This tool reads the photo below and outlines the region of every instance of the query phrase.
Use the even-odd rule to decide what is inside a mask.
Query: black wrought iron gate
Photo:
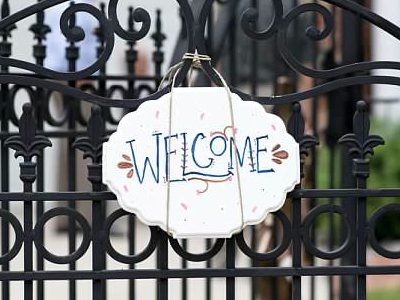
[[[370,75],[370,71],[378,69],[399,69],[399,62],[354,62],[324,70],[317,69],[315,48],[309,48],[314,58],[311,67],[298,59],[291,37],[299,38],[299,34],[289,34],[291,28],[304,14],[312,13],[304,38],[317,43],[329,36],[334,28],[335,10],[341,10],[351,18],[366,21],[400,40],[400,28],[351,0],[322,0],[332,5],[331,10],[316,1],[300,4],[294,1],[286,13],[281,0],[246,1],[244,9],[238,13],[239,1],[177,0],[182,18],[182,29],[172,60],[179,61],[185,52],[211,55],[212,62],[201,62],[209,80],[218,86],[220,82],[210,65],[221,61],[232,90],[244,99],[278,107],[290,104],[290,116],[287,123],[288,130],[300,144],[302,174],[311,177],[311,186],[298,185],[288,198],[289,210],[276,212],[271,230],[275,242],[268,252],[257,252],[257,228],[251,228],[247,239],[247,230],[229,239],[205,240],[203,253],[193,253],[189,251],[191,241],[173,239],[157,228],[151,228],[147,244],[140,250],[136,244],[138,226],[135,217],[119,209],[110,213],[105,205],[116,201],[115,196],[101,184],[101,145],[119,122],[113,109],[134,110],[145,101],[158,98],[169,91],[169,87],[156,91],[161,80],[164,61],[163,44],[168,32],[168,24],[162,24],[160,10],[153,17],[143,8],[130,9],[127,29],[118,21],[118,0],[111,0],[98,8],[93,4],[77,1],[69,6],[61,16],[60,27],[69,44],[66,49],[68,73],[43,67],[46,56],[46,37],[50,29],[44,19],[46,9],[69,1],[63,0],[44,0],[11,14],[8,1],[3,0],[0,25],[0,59],[1,171],[0,216],[2,220],[0,266],[1,300],[16,299],[9,287],[13,282],[22,283],[24,299],[46,299],[45,286],[50,286],[56,281],[68,282],[68,299],[106,299],[114,281],[128,281],[125,299],[136,299],[138,286],[147,279],[155,279],[156,299],[213,299],[215,278],[225,278],[225,299],[242,299],[235,288],[238,278],[249,278],[247,299],[255,299],[261,284],[259,278],[270,278],[272,283],[264,299],[284,299],[276,285],[278,278],[289,277],[291,298],[295,300],[302,299],[302,280],[311,276],[310,298],[315,299],[315,278],[321,276],[351,278],[342,282],[342,299],[349,299],[353,290],[355,299],[366,299],[366,276],[400,274],[400,266],[367,265],[366,252],[369,244],[377,254],[390,259],[400,259],[400,252],[384,248],[377,240],[375,230],[380,218],[388,212],[400,212],[400,205],[393,203],[380,207],[368,219],[365,205],[377,197],[400,198],[400,189],[368,189],[367,180],[370,174],[370,157],[375,147],[383,144],[382,138],[370,134],[369,105],[360,98],[351,99],[356,106],[352,132],[345,134],[337,141],[349,156],[344,162],[347,188],[318,189],[316,185],[317,137],[306,134],[300,101],[313,98],[313,127],[316,134],[318,97],[335,91],[372,84],[400,85],[400,77]],[[66,174],[68,185],[65,191],[49,192],[44,185],[46,161],[47,150],[56,139],[66,141],[65,169],[52,169],[53,173]],[[97,20],[98,60],[82,70],[77,70],[77,62],[83,50],[76,44],[85,38],[84,31],[76,23],[77,12],[88,14]],[[12,36],[15,24],[30,16],[36,16],[36,21],[30,28],[36,41],[33,47],[34,62],[12,58]],[[59,216],[67,217],[68,254],[56,255],[48,249],[45,231],[46,223]],[[269,66],[274,73],[273,96],[258,96],[261,58],[267,55],[284,60],[287,70],[280,72],[276,65]],[[136,75],[138,52],[135,44],[150,32],[155,46],[152,57],[155,75]],[[107,73],[106,64],[113,51],[116,35],[127,42],[126,59],[127,75],[111,75]],[[249,79],[247,88],[240,89],[240,69],[245,67],[237,52],[239,44],[236,30],[239,26],[249,39]],[[324,213],[330,215],[330,249],[320,249],[315,237],[315,220]],[[112,244],[113,224],[127,216],[126,255]],[[273,16],[268,28],[257,28],[257,9],[262,1],[273,3]],[[286,78],[296,80],[298,73],[313,80],[313,87],[301,92],[295,92],[277,79]],[[91,190],[77,192],[78,155],[89,160],[86,170]],[[8,191],[12,174],[11,153],[19,159],[19,177],[24,187],[20,192]],[[56,92],[62,94],[64,115],[59,120],[52,115],[51,100]],[[344,234],[341,239],[334,239],[333,214],[340,216]],[[185,84],[192,61],[185,61],[177,78],[177,85]],[[195,294],[187,282],[203,277],[204,295]],[[14,103],[23,89],[30,101],[24,105],[19,117]],[[257,44],[270,39],[277,47],[270,53],[260,53]],[[92,295],[78,294],[77,282],[92,282]],[[92,222],[76,207],[83,202],[91,204]],[[291,254],[291,265],[283,267],[275,263],[288,250]],[[90,118],[86,120],[80,103],[93,104]],[[45,267],[48,262],[68,266],[68,270],[51,270]],[[155,267],[137,268],[138,264],[148,261],[155,254]],[[88,268],[77,267],[85,254],[92,257]],[[171,294],[168,287],[179,278],[179,293]],[[176,254],[180,257],[180,266],[171,267],[169,258]],[[15,202],[23,205],[22,219],[13,211]],[[12,264],[19,255],[23,255],[21,268],[13,269]],[[110,259],[126,267],[114,269],[107,266]],[[247,265],[236,265],[239,254],[247,257]],[[326,292],[333,299],[332,279]],[[316,25],[317,17],[323,20],[322,29]],[[329,263],[315,265],[316,258]],[[306,154],[311,154],[311,164],[306,163]],[[220,254],[224,263],[214,263]],[[325,205],[315,199],[328,199]],[[227,39],[224,53],[223,37]],[[301,203],[311,203],[308,209]],[[329,99],[339,103],[342,99]],[[194,268],[190,262],[198,262]]]

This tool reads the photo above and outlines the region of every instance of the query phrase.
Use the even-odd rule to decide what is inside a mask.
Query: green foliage
[[[400,125],[386,124],[379,122],[373,120],[371,126],[371,134],[377,134],[382,136],[385,141],[385,145],[374,148],[375,154],[371,158],[370,176],[368,180],[368,188],[374,189],[385,188],[400,188]],[[330,160],[331,154],[327,146],[321,145],[318,150],[317,183],[317,188],[324,189],[331,188],[330,183]],[[398,225],[399,215],[395,213],[388,213],[381,218],[377,226],[376,233],[378,240],[400,238],[400,226]],[[394,203],[400,203],[400,199],[396,198],[368,198],[367,203],[367,214],[369,218],[374,211],[385,204]],[[334,188],[340,188],[340,152],[338,146],[334,155],[334,170],[335,176],[334,181]],[[319,229],[326,233],[329,229],[326,217],[318,222]],[[335,231],[339,233],[339,222],[335,222]],[[328,200],[322,199],[318,204],[325,204]],[[340,200],[335,200],[335,204],[339,204]]]
[[[400,188],[400,144],[399,140],[400,134],[400,125],[386,124],[382,122],[372,122],[373,132],[381,135],[385,141],[385,145],[376,148],[375,154],[371,159],[371,174],[368,183],[368,187],[373,189],[386,188]],[[400,226],[398,226],[398,214],[394,213],[388,213],[382,217],[378,224],[376,232],[378,239],[396,238],[400,238]],[[396,198],[369,198],[367,208],[369,216],[377,209],[383,205],[391,203],[400,203],[400,199]]]
[[[367,299],[368,300],[399,300],[400,290],[399,288],[391,288],[389,289],[384,289],[374,290],[370,292],[368,292]]]

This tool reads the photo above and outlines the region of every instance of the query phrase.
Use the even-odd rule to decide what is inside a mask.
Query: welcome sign
[[[265,112],[264,108],[256,102],[243,101],[234,93],[229,99],[226,88],[174,88],[172,104],[170,93],[157,100],[145,102],[134,112],[127,114],[121,121],[117,130],[103,146],[103,181],[115,193],[122,208],[136,214],[141,221],[148,225],[157,225],[177,238],[198,237],[228,237],[240,231],[247,225],[260,223],[269,212],[278,210],[284,203],[287,192],[291,191],[300,179],[300,165],[298,143],[287,133],[283,122],[279,117]]]

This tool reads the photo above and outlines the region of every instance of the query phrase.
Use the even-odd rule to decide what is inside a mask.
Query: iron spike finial
[[[2,19],[3,19],[10,15],[10,8],[9,1],[7,0],[3,0],[3,2],[1,8],[1,15]]]

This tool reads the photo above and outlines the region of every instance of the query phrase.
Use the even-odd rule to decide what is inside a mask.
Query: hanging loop
[[[159,89],[160,89],[167,78],[172,81],[169,106],[169,114],[168,131],[170,137],[172,132],[173,102],[173,98],[175,86],[175,82],[180,69],[184,63],[183,61],[170,68],[162,80]],[[237,182],[237,186],[240,208],[241,230],[244,226],[244,220],[243,203],[241,181],[240,175],[239,160],[235,154],[235,159]],[[235,121],[234,116],[232,95],[231,90],[222,76],[214,67],[213,70],[218,76],[227,93],[228,99],[230,119],[232,128],[235,128]],[[170,159],[170,155],[167,156],[168,163],[167,186],[166,222],[166,231],[168,235],[172,236],[169,225],[170,203],[171,188],[169,176],[171,168]],[[201,63],[203,61],[211,61],[211,58],[207,55],[189,53],[185,53],[182,60],[192,60],[191,68],[199,68],[203,70]],[[237,149],[236,140],[233,138],[234,147]],[[171,143],[169,143],[168,153],[171,153]]]
[[[191,67],[191,71],[193,68],[202,69],[201,61],[211,61],[211,57],[207,55],[200,54],[194,53],[185,53],[182,58],[182,61],[170,67],[162,79],[159,86],[157,91],[160,91],[164,85],[166,81],[170,82],[174,85],[175,84],[173,79],[174,79],[183,65],[185,60],[191,60],[192,62]],[[190,70],[189,79],[191,76],[191,72]]]

